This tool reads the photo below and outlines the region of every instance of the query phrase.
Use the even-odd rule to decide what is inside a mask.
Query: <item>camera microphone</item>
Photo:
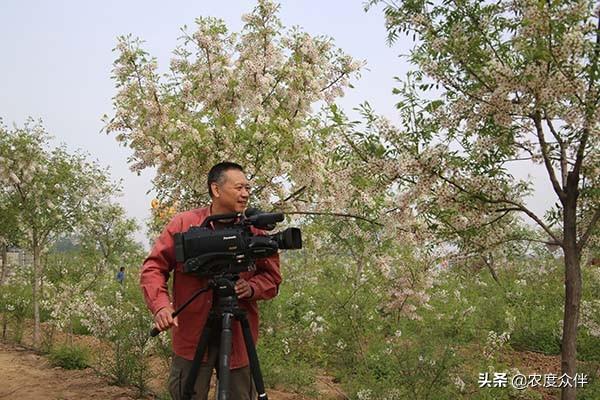
[[[275,229],[276,223],[284,221],[284,213],[265,213],[258,209],[254,208],[248,208],[244,214],[245,216],[246,222],[251,224],[260,229],[269,230]]]

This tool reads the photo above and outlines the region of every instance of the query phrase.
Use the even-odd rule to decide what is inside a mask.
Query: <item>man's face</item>
[[[225,181],[221,185],[214,183],[212,185],[213,196],[212,200],[215,210],[219,213],[242,212],[246,209],[250,192],[250,186],[244,172],[233,169],[225,171]]]

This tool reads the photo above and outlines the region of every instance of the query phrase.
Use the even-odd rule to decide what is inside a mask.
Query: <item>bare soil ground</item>
[[[90,368],[82,370],[66,370],[59,367],[54,367],[46,357],[25,347],[19,345],[0,342],[0,400],[10,400],[14,399],[25,400],[78,400],[82,399],[113,400],[121,400],[140,399],[136,389],[111,385],[109,381]],[[330,377],[319,377],[317,387],[322,394],[324,399],[334,399],[345,398],[334,387]],[[273,389],[267,389],[270,400],[307,400],[305,396]],[[152,395],[140,398],[142,399],[156,399]]]
[[[109,381],[92,368],[81,370],[67,370],[53,366],[47,358],[40,353],[30,350],[30,329],[26,329],[24,345],[0,341],[0,399],[38,400],[45,399],[55,400],[88,399],[117,400],[140,399],[137,389],[130,387],[122,387],[111,385]],[[549,356],[531,352],[521,352],[509,350],[502,353],[501,359],[505,364],[519,368],[522,373],[536,373],[541,374],[560,372],[560,356]],[[315,386],[320,400],[343,400],[348,399],[331,377],[323,375],[317,377]],[[93,350],[92,354],[108,354],[111,348],[98,339],[84,335],[80,336],[74,335],[73,342]],[[285,391],[285,388],[272,388],[267,390],[270,400],[310,400],[306,396]],[[166,376],[169,367],[157,358],[152,360],[150,368],[155,372],[154,376]],[[539,388],[538,391],[544,400],[559,399],[559,391]],[[165,386],[164,379],[155,378],[150,383],[150,388],[156,393],[163,391]],[[481,349],[465,348],[464,352],[481,351]],[[153,395],[140,398],[148,400],[157,399]],[[477,370],[470,373],[476,374]]]
[[[136,398],[134,390],[110,385],[106,380],[98,376],[96,372],[89,368],[82,370],[67,370],[57,367],[53,367],[47,359],[23,347],[0,343],[0,399],[38,400],[42,399],[65,400],[95,399],[102,400],[124,400]]]

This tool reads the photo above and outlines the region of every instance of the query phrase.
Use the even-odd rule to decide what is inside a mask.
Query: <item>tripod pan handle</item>
[[[154,327],[150,332],[150,337],[155,337],[161,332],[158,328]]]

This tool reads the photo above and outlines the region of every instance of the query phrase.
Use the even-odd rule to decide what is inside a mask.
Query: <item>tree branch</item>
[[[492,44],[487,35],[483,30],[480,25],[478,20],[474,17],[473,13],[466,12],[472,22],[473,26],[480,32],[481,36],[486,43],[489,47],[498,61],[504,66],[507,65],[505,61],[500,55],[497,50]],[[458,10],[461,6],[457,1],[453,1]]]
[[[481,259],[482,259],[484,263],[487,267],[490,272],[491,275],[495,281],[498,285],[502,286],[497,275],[495,270],[492,264],[493,262],[492,260],[491,262],[483,255],[481,255]]]
[[[548,45],[548,50],[554,64],[562,75],[567,79],[567,81],[572,88],[575,96],[579,102],[583,105],[585,104],[584,100],[580,96],[578,92],[577,87],[573,82],[576,77],[570,76],[566,73],[564,68],[562,67],[563,61],[557,59],[554,51],[552,31],[552,13],[548,12],[546,14],[548,18],[548,39],[547,37]],[[551,2],[547,0],[547,4],[550,9],[551,6]],[[548,68],[550,67],[550,63],[548,63]]]
[[[544,109],[544,118],[552,134],[556,140],[560,147],[561,152],[560,158],[562,185],[564,187],[566,186],[568,173],[568,164],[567,151],[565,143],[562,139],[559,134],[556,130],[552,122],[551,118],[550,118],[547,113]]]
[[[141,77],[137,64],[134,57],[130,57],[130,60],[134,68],[136,79],[137,79],[138,87],[142,95],[145,96],[145,92],[142,84]]]
[[[347,73],[345,72],[341,72],[341,74],[334,80],[321,89],[320,92],[322,92],[326,90],[332,86],[344,77]]]
[[[302,186],[302,187],[291,194],[284,199],[274,203],[275,206],[273,210],[277,210],[277,208],[281,206],[286,202],[290,200],[297,200],[299,196],[303,194],[303,193],[307,187],[306,186]]]
[[[318,212],[308,212],[296,211],[294,212],[286,212],[286,214],[309,215],[330,216],[334,216],[347,218],[351,218],[368,222],[374,225],[380,226],[381,227],[385,225],[361,216],[351,214],[343,213]]]
[[[276,89],[283,76],[283,73],[277,77],[277,78],[270,91],[261,102],[261,106],[264,106],[269,98],[272,96]]]
[[[306,187],[307,186],[302,186],[302,187],[291,194],[280,202],[281,203],[283,203],[291,199],[296,198],[302,194],[305,191]]]
[[[552,165],[549,153],[548,145],[545,140],[544,135],[543,128],[541,122],[541,116],[539,111],[535,111],[533,115],[531,116],[534,122],[539,143],[540,143],[541,149],[542,154],[545,166],[554,190],[563,204],[566,199],[566,195],[565,192],[558,182],[554,169]]]
[[[468,190],[463,187],[452,180],[440,174],[437,174],[441,179],[455,187],[459,190],[483,202],[493,204],[501,204],[506,203],[514,206],[527,215],[539,225],[554,241],[558,243],[562,243],[555,235],[546,224],[545,225],[538,216],[526,207],[523,205],[514,201],[506,199],[491,199],[479,193],[475,193]]]

